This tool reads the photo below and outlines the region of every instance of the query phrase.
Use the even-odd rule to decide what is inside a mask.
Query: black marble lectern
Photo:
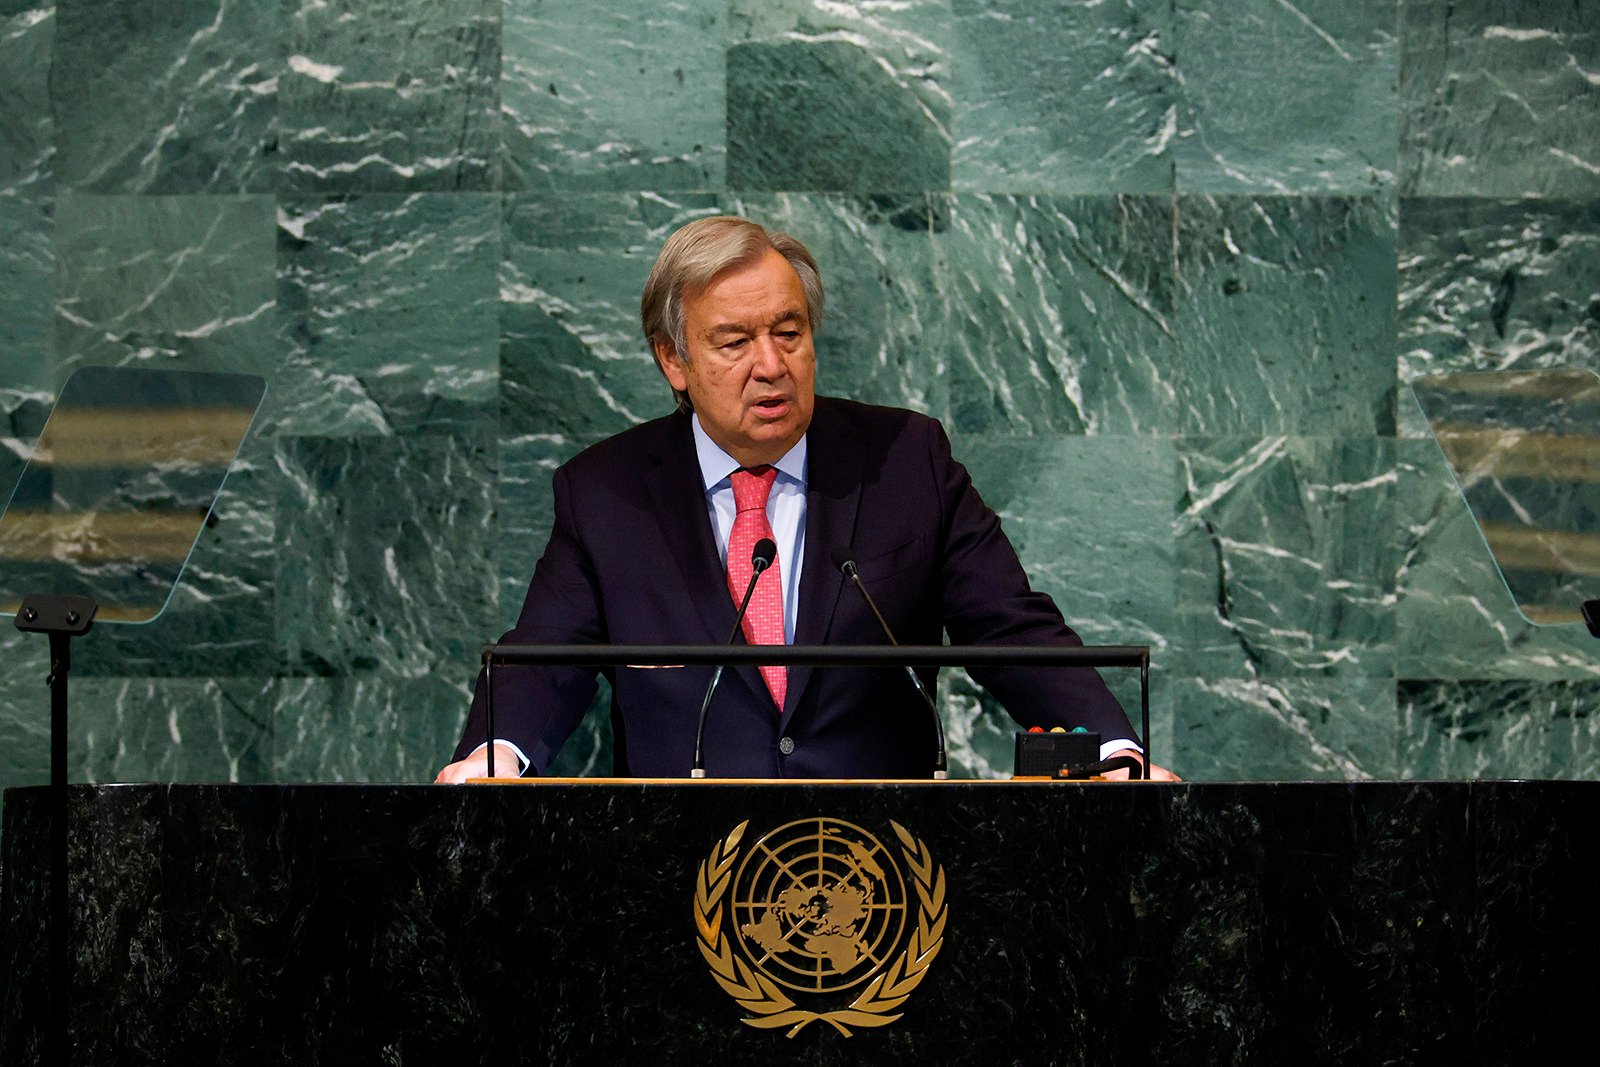
[[[74,787],[72,799],[75,1063],[267,1063],[610,1062],[1369,1063],[1511,1063],[1558,1051],[1600,1001],[1595,971],[1597,862],[1592,842],[1600,784],[1549,782],[1127,785],[1027,783],[789,784],[547,783],[498,787]],[[36,1061],[45,1013],[48,810],[43,789],[14,789],[5,794],[1,1058],[10,1065]]]

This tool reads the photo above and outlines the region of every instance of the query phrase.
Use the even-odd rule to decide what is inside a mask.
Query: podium
[[[1111,1063],[1520,1061],[1561,1047],[1596,1001],[1596,860],[1591,841],[1600,785],[1576,782],[1198,784],[952,783],[727,783],[552,781],[489,787],[373,786],[221,787],[186,785],[72,787],[73,1061],[87,1063],[480,1062],[484,1061],[840,1063],[862,1061]],[[42,787],[5,793],[0,965],[4,1063],[36,1063],[49,1001],[45,970],[50,805]]]

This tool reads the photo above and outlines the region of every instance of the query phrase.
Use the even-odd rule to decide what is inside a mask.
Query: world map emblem
[[[889,822],[899,845],[891,849],[866,829],[844,820],[815,816],[781,825],[746,846],[747,819],[716,844],[697,870],[694,907],[699,947],[718,985],[748,1013],[743,1022],[764,1029],[786,1028],[791,1039],[813,1021],[826,1023],[848,1038],[855,1028],[881,1027],[900,1018],[899,1010],[925,977],[941,946],[946,918],[944,873],[922,842],[897,822]]]

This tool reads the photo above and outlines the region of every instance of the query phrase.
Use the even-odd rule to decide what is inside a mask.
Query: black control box
[[[1099,733],[1081,732],[1018,732],[1016,738],[1013,777],[1062,777],[1063,769],[1081,769],[1099,761],[1101,740]]]

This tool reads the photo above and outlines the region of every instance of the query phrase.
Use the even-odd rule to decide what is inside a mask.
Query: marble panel
[[[53,185],[54,128],[49,95],[49,80],[56,21],[54,0],[7,0],[0,4],[0,114],[7,118],[0,126],[0,196],[35,195]]]
[[[1174,151],[1177,189],[1184,192],[1298,193],[1307,192],[1372,193],[1391,189],[1395,181],[1397,138],[1394,122],[1399,59],[1398,0],[1236,0],[1176,0],[1172,49],[1177,53],[1183,100]]]
[[[73,982],[69,1027],[73,1038],[72,1059],[97,1063],[131,1058],[149,1063],[165,1059],[161,1049],[165,1020],[144,989],[168,986],[177,979],[177,965],[168,954],[162,905],[198,883],[169,880],[163,821],[169,809],[165,790],[108,789],[105,805],[92,803],[82,788],[71,791],[69,865]],[[103,1040],[80,1040],[76,1022],[93,1013],[117,1020],[116,1033]],[[113,884],[127,894],[125,906],[104,908],[85,900],[87,885]],[[124,838],[114,829],[124,826],[131,830]],[[112,848],[107,845],[114,835],[120,838]]]
[[[269,191],[277,181],[278,139],[272,128],[283,64],[285,5],[224,0],[58,0],[50,85],[57,143],[56,177],[65,186],[97,193],[232,193]]]
[[[1420,778],[1593,779],[1600,775],[1600,680],[1555,682],[1471,680],[1402,679],[1398,684],[1400,760],[1406,776]]]
[[[1179,959],[1158,979],[1161,996],[1154,1058],[1178,1062],[1251,1062],[1258,1057],[1309,1062],[1424,1061],[1462,1057],[1469,1041],[1458,1020],[1472,998],[1463,963],[1470,957],[1471,859],[1463,787],[1450,785],[1349,787],[1292,784],[1283,786],[1194,786],[1163,814],[1173,847],[1161,850],[1136,878],[1129,894],[1141,926],[1152,920],[1172,936]],[[1353,1027],[1340,1021],[1347,996],[1361,1003]],[[1275,811],[1235,801],[1258,790]],[[1272,915],[1285,918],[1287,934],[1266,933]],[[1192,880],[1198,891],[1191,895],[1176,887]],[[1182,895],[1186,903],[1172,907],[1168,894]]]
[[[1173,148],[1178,126],[1179,77],[1173,58],[1173,17],[1169,7],[1132,0],[1002,0],[998,3],[952,0],[950,77],[953,97],[951,180],[953,189],[1001,193],[1152,193],[1173,189]]]
[[[104,847],[76,878],[90,966],[77,977],[76,991],[116,1010],[77,1016],[83,1047],[226,1062],[242,1047],[292,1061],[360,1060],[363,1047],[402,1061],[515,1058],[531,1031],[561,1061],[613,1062],[647,1046],[669,1062],[821,1063],[945,1061],[954,1040],[981,1062],[1034,1062],[1042,1049],[1105,1053],[1042,1057],[1070,1063],[1154,1059],[1176,1062],[1473,1062],[1475,1049],[1558,1051],[1580,1033],[1596,982],[1582,977],[1596,864],[1581,847],[1597,794],[1591,783],[1337,783],[1284,785],[875,787],[551,786],[513,789],[155,787],[77,791],[78,815]],[[749,1025],[708,971],[685,916],[698,864],[719,841],[745,858],[757,836],[808,814],[844,821],[888,845],[885,868],[904,862],[887,822],[895,819],[935,858],[940,872],[925,912],[949,906],[939,958],[892,1026],[854,1026],[851,1038],[819,1024],[794,1037]],[[44,892],[24,861],[43,849],[44,794],[33,790],[7,798],[6,951],[37,936]],[[12,1058],[45,1015],[40,984],[6,985],[0,1036]],[[868,877],[893,900],[897,882]]]
[[[1394,493],[1397,476],[1393,442],[1374,438],[1343,440],[1277,437],[1261,439],[1187,439],[1178,446],[1180,500],[1176,520],[1177,595],[1174,671],[1203,678],[1290,678],[1304,674],[1391,677],[1395,659],[1395,596]]]
[[[72,725],[69,736],[70,773],[74,781],[105,782],[175,781],[245,783],[270,781],[277,682],[269,677],[216,677],[203,679],[85,678],[72,684]],[[80,643],[77,655],[86,659],[93,655],[93,635]]]
[[[49,645],[47,637],[15,631],[13,617],[0,615],[0,661],[6,665],[0,680],[0,788],[46,783],[49,777],[51,696],[44,682],[49,673]]]
[[[1226,676],[1219,674],[1208,677],[1170,677],[1165,680],[1166,699],[1171,703],[1172,742],[1157,759],[1188,781],[1392,779],[1402,772],[1397,757],[1397,711],[1393,678],[1353,674],[1287,677]]]
[[[1399,536],[1395,620],[1398,675],[1402,678],[1463,679],[1600,680],[1600,645],[1581,624],[1535,625],[1520,615],[1438,445],[1431,440],[1399,441],[1395,503]]]
[[[286,189],[304,192],[393,192],[495,189],[499,182],[500,126],[501,4],[493,0],[472,0],[450,4],[420,4],[405,0],[297,0],[289,17],[287,66],[281,77],[276,129]]]
[[[166,799],[160,790],[118,789],[103,791],[100,803],[88,803],[81,787],[70,797],[68,856],[69,877],[72,1059],[82,1062],[162,1061],[160,1012],[146,991],[167,985],[174,977],[162,945],[164,918],[159,912],[172,887],[163,884],[162,825]],[[51,888],[48,838],[52,818],[16,818],[27,797],[45,801],[46,790],[6,797],[7,863],[0,895],[6,910],[0,925],[0,1058],[9,1063],[51,1063],[69,1058],[45,1053],[52,1011],[22,1008],[30,993],[48,999],[51,988],[48,906]],[[119,903],[84,899],[89,885],[113,885],[127,896]],[[91,1017],[115,1019],[114,1034],[89,1035],[79,1021]]]
[[[1600,203],[1567,201],[1411,198],[1400,201],[1398,339],[1402,380],[1443,372],[1574,367],[1600,371]],[[1411,436],[1431,436],[1413,398],[1403,385],[1400,403],[1402,429]]]
[[[730,0],[730,44],[726,56],[727,184],[732,190],[902,192],[949,189],[951,165],[949,69],[950,0],[914,0],[892,4],[847,5],[818,0]]]
[[[1171,439],[1123,437],[1068,437],[1055,439],[962,437],[955,442],[956,457],[968,467],[985,502],[996,511],[1034,587],[1052,595],[1073,628],[1090,644],[1148,644],[1156,661],[1163,659],[1173,627],[1173,600],[1177,582],[1172,519],[1172,490],[1177,474],[1177,448]]]
[[[1177,268],[1180,282],[1173,322],[1179,358],[1171,380],[1178,392],[1182,430],[1193,434],[1288,433],[1315,435],[1388,435],[1394,430],[1395,221],[1388,205],[1373,198],[1287,198],[1179,196],[1177,208]]]
[[[396,679],[420,679],[433,675],[458,681],[470,677],[477,663],[487,620],[494,618],[496,528],[493,442],[477,436],[438,436],[405,438],[294,438],[281,440],[277,458],[284,482],[278,508],[277,630],[290,673],[338,677],[374,673]]]
[[[276,639],[275,571],[277,566],[276,521],[281,478],[276,468],[273,443],[254,434],[246,439],[163,612],[148,624],[98,624],[74,659],[74,675],[102,678],[269,676],[279,673],[283,655]]]
[[[6,236],[0,244],[0,435],[36,436],[52,403],[55,384],[53,287],[54,275],[54,204],[40,197],[0,195],[0,232]],[[8,499],[16,477],[22,472],[20,466],[12,473],[0,467],[0,499]]]
[[[963,433],[1080,434],[1171,434],[1179,418],[1173,386],[1175,360],[1171,199],[1152,197],[991,197],[961,193],[952,197],[948,225],[934,232],[938,287],[947,302],[946,323],[953,430]]]
[[[382,194],[330,199],[292,199],[280,205],[278,220],[278,296],[287,369],[273,407],[272,430],[300,434],[353,435],[453,431],[495,419],[498,387],[498,274],[501,251],[499,199],[494,195],[421,193],[404,196]]]
[[[678,0],[644,7],[621,0],[509,0],[503,12],[502,111],[505,128],[505,183],[512,189],[584,189],[715,190],[722,187],[724,172],[724,65],[728,0]]]
[[[14,799],[21,794],[8,792],[0,806],[0,933],[0,1053],[8,1062],[45,1063],[44,1025],[37,1019],[24,1023],[24,1012],[19,1002],[30,989],[49,988],[47,943],[48,927],[36,917],[47,907],[47,873],[43,864],[24,858],[43,855],[48,848],[50,823],[44,818],[25,818],[27,802]]]
[[[429,783],[450,758],[459,737],[470,699],[471,670],[452,663],[431,674],[415,678],[369,672],[342,678],[284,679],[276,708],[270,773],[274,782],[394,782]]]
[[[912,408],[941,418],[949,411],[946,355],[936,342],[942,314],[930,230],[943,227],[946,204],[943,198],[914,194],[864,197],[808,194],[751,194],[730,198],[732,211],[798,237],[817,259],[825,289],[825,315],[815,338],[818,392],[873,403]]]
[[[276,327],[272,198],[263,196],[112,197],[67,196],[58,201],[56,224],[56,332],[59,381],[79,365],[143,365],[165,369],[247,372],[267,377],[270,389],[281,381]]]
[[[1593,846],[1593,826],[1583,819],[1569,821],[1572,814],[1585,814],[1596,788],[1591,781],[1534,783],[1515,781],[1473,783],[1469,816],[1479,877],[1474,896],[1473,962],[1486,978],[1476,983],[1480,1024],[1475,1047],[1481,1061],[1504,1063],[1531,1058],[1559,1058],[1590,1031],[1593,1005],[1600,1001],[1600,975],[1583,963],[1564,967],[1553,956],[1569,945],[1584,954],[1593,945],[1595,888],[1600,882],[1600,859]],[[1529,944],[1544,950],[1523,955],[1517,948]],[[1569,1026],[1576,1040],[1562,1032]]]
[[[649,270],[666,239],[688,221],[726,210],[717,197],[577,193],[555,197],[509,199],[503,226],[504,254],[501,277],[501,432],[507,436],[556,433],[579,439],[608,435],[674,410],[672,392],[655,365],[640,331],[639,301]]]
[[[1530,196],[1593,196],[1600,192],[1600,158],[1595,133],[1600,123],[1600,30],[1590,5],[1559,0],[1408,0],[1402,6],[1402,51],[1400,69],[1400,190],[1408,195],[1513,197]]]

